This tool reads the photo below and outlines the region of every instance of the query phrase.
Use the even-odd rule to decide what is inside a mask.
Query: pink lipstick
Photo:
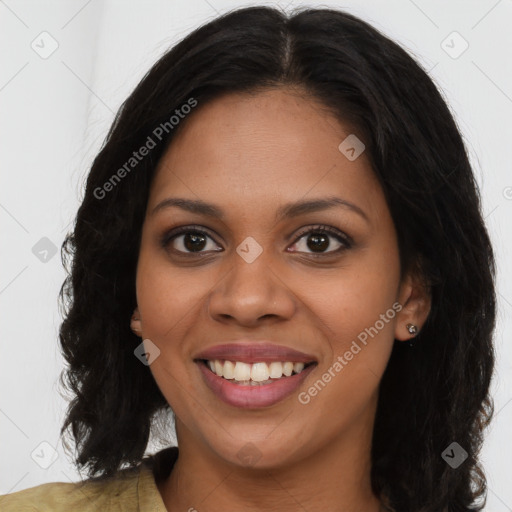
[[[209,389],[220,399],[226,403],[236,407],[245,408],[258,408],[271,406],[287,397],[297,390],[317,364],[316,357],[288,347],[267,342],[256,343],[248,341],[213,346],[197,354],[194,358],[201,372],[203,380]]]

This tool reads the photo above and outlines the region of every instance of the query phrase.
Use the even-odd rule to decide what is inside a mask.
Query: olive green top
[[[5,495],[0,495],[0,512],[44,512],[48,511],[61,512],[91,512],[104,511],[127,512],[167,512],[156,483],[169,474],[177,458],[178,452],[177,447],[169,447],[143,459],[138,467],[119,470],[114,476],[107,479],[91,478],[75,483],[57,482],[47,483]]]

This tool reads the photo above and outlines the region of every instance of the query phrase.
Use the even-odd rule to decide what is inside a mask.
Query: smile
[[[221,401],[231,406],[243,409],[255,409],[269,407],[278,403],[298,391],[305,379],[317,365],[316,361],[309,363],[275,362],[269,363],[261,362],[250,364],[238,362],[215,360],[195,360],[201,373],[203,381],[208,389]],[[225,375],[234,375],[230,380]],[[217,367],[219,371],[223,375],[217,375]],[[270,377],[279,373],[279,377]],[[211,370],[212,365],[216,371]],[[253,380],[253,371],[255,379],[261,380]],[[296,367],[299,372],[294,372]]]
[[[216,360],[204,360],[205,363],[213,373],[222,378],[227,380],[231,380],[235,383],[241,385],[263,385],[271,383],[284,377],[289,377],[293,375],[300,374],[307,365],[302,362],[279,362],[275,361],[271,362],[258,362],[251,364],[240,361]],[[306,364],[308,365],[313,364],[313,362]]]

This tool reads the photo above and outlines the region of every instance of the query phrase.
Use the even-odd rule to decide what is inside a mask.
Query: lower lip
[[[307,376],[314,368],[317,364],[312,364],[299,373],[288,377],[283,377],[269,384],[255,385],[244,385],[236,384],[231,381],[218,376],[214,373],[202,362],[198,362],[200,370],[207,385],[221,400],[230,405],[241,408],[258,408],[267,407],[275,404],[282,400],[297,390]]]

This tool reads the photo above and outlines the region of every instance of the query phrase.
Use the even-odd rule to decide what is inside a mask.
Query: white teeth
[[[237,382],[238,381],[250,380],[251,376],[251,365],[246,363],[240,362],[236,362],[234,369],[234,378]],[[222,374],[219,376],[223,376]]]
[[[252,364],[251,374],[251,378],[253,381],[260,382],[268,380],[269,376],[269,369],[266,363],[262,362],[260,363],[256,363]]]
[[[215,365],[215,372],[218,376],[222,376],[223,374],[223,367],[222,363],[218,360],[216,360],[214,361]]]
[[[215,360],[208,360],[207,364],[211,371],[220,377],[230,380],[234,380],[246,384],[255,385],[262,382],[269,381],[269,379],[278,379],[284,376],[288,377],[295,373],[296,374],[303,372],[305,364],[301,362],[272,362],[268,364],[264,362],[258,362],[253,364],[237,361],[238,362]]]
[[[298,362],[293,364],[293,371],[296,373],[300,373],[304,368],[304,363]]]
[[[291,376],[293,371],[293,363],[291,362],[285,362],[283,365],[283,374],[286,376]]]
[[[269,368],[270,378],[281,378],[283,373],[282,369],[283,371],[282,363],[278,362],[271,362]]]
[[[222,376],[226,379],[234,379],[235,377],[234,368],[235,370],[235,364],[230,361],[225,361],[224,363]]]

